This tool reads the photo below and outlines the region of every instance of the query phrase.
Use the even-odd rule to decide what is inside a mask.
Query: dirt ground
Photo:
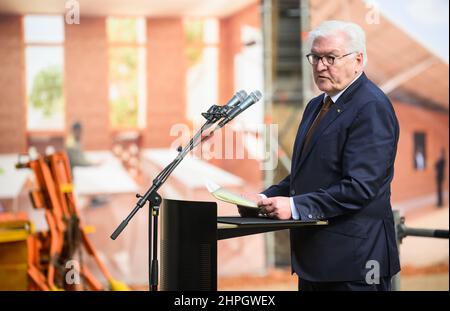
[[[291,276],[289,270],[272,270],[265,276],[258,277],[252,276],[244,276],[233,278],[219,278],[218,283],[218,290],[223,291],[233,290],[266,291],[297,291],[297,280],[296,276]],[[401,275],[401,291],[449,291],[449,271],[447,262],[442,264],[419,269],[415,269],[406,267]]]

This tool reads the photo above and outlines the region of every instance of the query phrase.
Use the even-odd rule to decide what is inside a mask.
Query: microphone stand
[[[158,235],[158,224],[159,208],[162,201],[161,197],[157,192],[173,171],[190,151],[201,142],[208,138],[217,128],[213,129],[208,135],[202,137],[202,133],[227,114],[230,108],[223,106],[212,105],[207,112],[201,114],[207,120],[190,141],[188,145],[183,148],[177,147],[178,154],[175,159],[162,170],[153,181],[151,186],[144,195],[136,194],[139,199],[134,208],[115,230],[110,237],[114,241],[124,229],[135,214],[148,202],[149,206],[149,226],[148,230],[149,237],[148,241],[149,247],[149,261],[151,260],[149,268],[149,289],[152,291],[158,291],[158,258],[157,249]]]

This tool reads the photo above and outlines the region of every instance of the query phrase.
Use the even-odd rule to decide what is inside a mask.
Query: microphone
[[[245,99],[244,101],[237,105],[233,108],[231,110],[219,123],[217,127],[218,128],[222,128],[225,124],[229,122],[249,107],[257,102],[262,96],[261,92],[257,90],[249,94]]]
[[[247,93],[243,90],[239,90],[225,105],[221,106],[214,105],[209,108],[207,112],[202,113],[202,116],[206,118],[210,123],[214,123],[216,122],[224,116],[232,109],[237,105],[243,101],[244,101],[247,96]]]
[[[222,105],[222,109],[225,108],[230,109],[234,107],[246,99],[247,95],[246,91],[242,90],[240,90],[223,106]]]

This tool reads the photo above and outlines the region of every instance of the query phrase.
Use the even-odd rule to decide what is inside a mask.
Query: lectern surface
[[[239,225],[269,225],[274,226],[278,225],[283,226],[288,225],[314,224],[325,223],[327,222],[315,220],[282,220],[274,219],[266,217],[251,217],[229,216],[224,216],[222,217],[217,217],[217,222],[221,223],[225,223]]]
[[[217,217],[217,236],[218,240],[231,238],[248,235],[261,233],[280,230],[297,228],[305,226],[327,225],[327,221],[313,220],[278,220],[265,217],[250,217],[228,216],[224,216],[222,217]]]

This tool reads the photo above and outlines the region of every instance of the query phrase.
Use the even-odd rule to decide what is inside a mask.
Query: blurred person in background
[[[96,166],[101,164],[101,162],[97,162],[91,161],[87,158],[81,144],[82,134],[82,126],[79,121],[75,121],[71,127],[71,132],[68,137],[66,141],[66,151],[69,158],[70,165],[72,173],[72,177],[75,178],[75,174],[73,173],[74,167],[80,166],[84,167],[89,166]],[[94,195],[90,200],[89,206],[94,207],[101,206],[109,201],[109,197],[105,195]]]
[[[81,142],[82,132],[82,126],[79,121],[75,121],[71,127],[71,131],[66,141],[66,151],[69,158],[70,164],[72,171],[75,166],[89,166],[97,164],[88,160],[85,155]]]
[[[443,205],[443,188],[445,168],[446,165],[445,160],[445,150],[441,149],[440,157],[438,159],[435,164],[436,177],[437,189],[437,207],[442,207]]]

